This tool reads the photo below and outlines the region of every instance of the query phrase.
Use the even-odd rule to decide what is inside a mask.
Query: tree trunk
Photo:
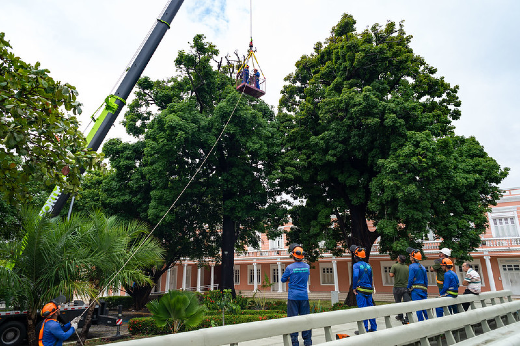
[[[133,298],[134,305],[134,309],[137,311],[138,310],[142,310],[148,302],[150,293],[151,293],[152,289],[152,287],[148,285],[141,286],[141,285],[134,284],[132,287],[128,287],[126,290],[129,295]]]
[[[90,328],[92,324],[92,318],[95,308],[95,302],[90,302],[89,307],[85,313],[85,317],[84,324],[82,328],[81,333],[77,334],[79,335],[79,339],[76,343],[77,346],[83,346],[85,343]]]
[[[234,273],[233,269],[234,265],[234,256],[235,234],[234,223],[229,215],[224,215],[223,218],[222,242],[221,246],[222,252],[222,261],[221,284],[221,289],[231,289],[233,298],[236,295],[234,287]]]
[[[357,245],[365,248],[366,257],[365,261],[369,263],[371,248],[374,243],[379,236],[378,231],[371,232],[369,231],[366,218],[366,205],[362,205],[358,206],[350,206],[350,215],[351,229],[352,231],[350,235],[346,240],[348,247],[352,245]],[[348,294],[344,302],[345,305],[350,306],[357,306],[357,302],[354,295],[351,283]],[[351,282],[353,282],[353,270],[351,276]],[[354,257],[352,254],[352,264],[354,264]]]
[[[28,314],[27,315],[27,325],[28,345],[31,346],[38,346],[38,336],[36,332],[37,321],[37,317],[36,314],[30,313]]]

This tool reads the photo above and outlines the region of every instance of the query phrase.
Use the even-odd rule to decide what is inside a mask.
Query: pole
[[[155,26],[143,45],[137,56],[114,94],[107,97],[105,108],[97,119],[92,129],[87,137],[88,144],[87,148],[97,151],[102,143],[111,127],[124,106],[128,97],[154,53],[161,41],[178,11],[184,0],[171,0],[166,7],[161,18],[157,19]],[[69,197],[69,194],[62,193],[57,186],[50,196],[42,209],[41,213],[51,212],[51,216],[57,216],[60,212]]]

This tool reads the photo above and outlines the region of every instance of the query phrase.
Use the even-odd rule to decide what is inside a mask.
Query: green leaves
[[[305,198],[306,204],[293,209],[293,218],[297,231],[289,234],[291,241],[303,242],[309,253],[320,238],[333,245],[329,250],[336,250],[336,245],[358,244],[368,248],[381,235],[381,251],[396,255],[408,246],[417,247],[430,230],[443,239],[444,245],[454,249],[463,256],[478,245],[478,235],[484,231],[484,212],[498,197],[498,184],[508,174],[483,149],[474,139],[455,136],[453,121],[461,117],[458,87],[452,86],[409,47],[412,37],[406,34],[402,23],[387,22],[384,26],[375,24],[359,33],[355,33],[355,20],[346,13],[325,42],[317,44],[313,53],[302,57],[296,64],[296,70],[285,78],[289,83],[283,88],[278,117],[284,132],[280,181],[294,198]],[[337,218],[336,222],[324,221],[324,209]],[[366,220],[371,220],[378,229],[369,231]]]
[[[81,105],[76,99],[78,92],[70,84],[54,81],[48,74],[48,70],[39,68],[39,62],[34,66],[24,62],[12,53],[10,44],[5,40],[5,34],[0,32],[0,140],[3,145],[0,149],[0,177],[2,181],[0,192],[12,203],[16,204],[28,201],[31,197],[26,186],[27,181],[34,178],[34,172],[45,172],[43,179],[47,184],[58,185],[66,192],[76,192],[79,184],[80,168],[93,168],[92,159],[101,156],[86,149],[85,139],[78,129],[78,120],[73,116],[81,113]],[[66,176],[60,173],[64,166],[70,166],[72,173]],[[20,158],[20,164],[15,168],[5,164],[16,160]],[[63,114],[64,111],[70,112],[75,115]]]
[[[170,326],[172,333],[176,333],[183,324],[189,327],[195,327],[201,323],[206,309],[203,305],[200,304],[198,298],[193,292],[185,291],[169,291],[158,300],[154,300],[148,303],[146,306],[150,311],[154,320],[159,327],[164,326],[168,324]]]

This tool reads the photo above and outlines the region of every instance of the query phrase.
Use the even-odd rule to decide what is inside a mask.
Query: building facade
[[[485,234],[481,235],[482,241],[481,246],[472,253],[473,259],[471,263],[480,274],[482,279],[482,291],[509,289],[516,295],[520,295],[520,229],[519,225],[520,205],[520,188],[512,188],[504,191],[503,196],[488,214],[489,226]],[[287,286],[279,281],[286,266],[293,262],[288,256],[285,235],[273,240],[267,239],[266,235],[261,235],[261,247],[257,249],[250,248],[244,253],[235,255],[234,277],[235,289],[243,293],[260,291],[283,292],[287,291]],[[161,292],[178,289],[201,291],[218,288],[220,277],[220,266],[209,261],[202,268],[195,262],[187,260],[166,271],[154,291]],[[318,262],[312,264],[309,282],[309,292],[328,292],[332,291],[345,292],[349,291],[352,266],[350,253],[340,257],[325,254]],[[393,279],[388,275],[393,262],[387,254],[379,254],[379,247],[376,241],[371,251],[370,263],[372,267],[376,293],[391,294],[393,287]],[[429,267],[438,256],[440,241],[424,241],[423,250],[428,258],[421,263]],[[429,295],[438,294],[435,273],[429,271]],[[461,268],[457,265],[455,269],[461,280],[463,275]],[[283,229],[289,231],[292,224],[288,223]]]

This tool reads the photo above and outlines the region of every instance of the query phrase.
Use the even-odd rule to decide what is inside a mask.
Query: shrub
[[[167,326],[163,327],[158,327],[152,317],[142,317],[129,320],[128,329],[131,335],[157,335],[170,333],[170,330]],[[281,314],[277,314],[270,312],[272,313],[248,315],[234,315],[226,317],[226,325],[244,323],[264,320],[282,318],[286,317],[285,313]],[[208,315],[203,318],[201,323],[196,327],[189,327],[183,326],[178,330],[181,332],[213,327],[222,325],[222,320],[220,315]]]
[[[110,309],[114,310],[114,308],[117,312],[118,306],[118,305],[122,305],[124,310],[132,309],[133,305],[133,298],[130,296],[111,296],[107,297],[104,297],[100,299],[103,300],[107,303],[107,307]]]

